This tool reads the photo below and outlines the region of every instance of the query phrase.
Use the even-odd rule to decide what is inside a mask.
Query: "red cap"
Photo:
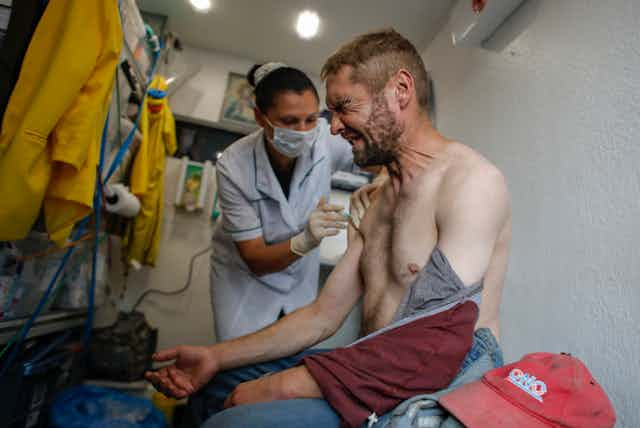
[[[578,359],[567,354],[533,353],[525,356],[518,362],[489,371],[480,380],[463,386],[444,396],[438,401],[468,428],[501,427],[540,428],[554,427],[573,428],[612,428],[615,424],[615,412],[603,389],[593,378],[584,364]]]

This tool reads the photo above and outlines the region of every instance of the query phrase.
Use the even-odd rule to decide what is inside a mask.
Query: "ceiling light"
[[[300,37],[305,39],[309,39],[313,37],[317,34],[319,26],[319,17],[317,13],[309,10],[305,10],[298,15],[296,29]]]
[[[207,12],[211,7],[211,1],[209,0],[190,0],[190,2],[194,9],[199,12]]]

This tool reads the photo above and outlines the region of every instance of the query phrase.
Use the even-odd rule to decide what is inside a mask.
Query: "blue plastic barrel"
[[[166,422],[162,413],[154,407],[149,400],[125,394],[115,390],[91,386],[78,386],[66,390],[56,397],[51,409],[50,418],[50,425],[54,428],[167,428]]]

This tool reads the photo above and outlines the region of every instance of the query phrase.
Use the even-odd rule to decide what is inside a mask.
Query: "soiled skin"
[[[287,356],[318,343],[335,332],[359,299],[363,299],[363,333],[369,333],[389,324],[407,288],[427,261],[436,245],[443,252],[464,284],[471,285],[484,278],[485,287],[477,327],[488,327],[499,337],[498,315],[511,235],[509,200],[505,179],[495,166],[468,147],[445,138],[432,127],[427,115],[417,102],[413,75],[402,69],[390,78],[383,91],[372,96],[366,86],[351,80],[351,67],[345,66],[327,78],[327,103],[332,113],[331,128],[352,143],[355,161],[361,166],[385,164],[390,176],[371,195],[372,201],[357,229],[350,225],[348,249],[328,279],[315,302],[288,315],[276,323],[254,334],[208,347],[178,347],[156,354],[156,361],[175,360],[173,364],[147,376],[159,390],[178,398],[187,396],[206,384],[218,371]],[[239,385],[225,402],[227,406],[282,399],[323,397],[321,392],[304,365]]]
[[[422,127],[411,129],[412,120],[400,124],[382,94],[374,95],[368,112],[363,112],[367,97],[351,81],[349,71],[344,69],[328,80],[328,102],[339,113],[333,115],[332,132],[340,133],[354,144],[354,159],[359,165],[386,164],[391,176],[370,198],[374,200],[359,226],[364,248],[360,260],[360,270],[363,280],[363,332],[367,334],[383,327],[390,322],[407,288],[428,260],[435,246],[439,246],[465,284],[470,285],[484,278],[485,288],[478,327],[488,327],[499,337],[499,305],[507,263],[510,234],[510,216],[506,186],[500,172],[489,162],[476,152],[462,144],[445,139],[423,120]],[[358,132],[358,124],[366,114],[367,118]],[[487,216],[474,222],[471,216]],[[488,205],[487,196],[496,198]]]
[[[428,261],[432,250],[438,245],[462,280],[467,285],[472,285],[485,277],[482,305],[478,327],[490,327],[497,338],[499,331],[499,303],[506,266],[510,230],[508,222],[504,222],[496,238],[487,241],[485,248],[477,248],[475,258],[467,242],[449,235],[447,228],[454,227],[446,221],[456,218],[456,211],[466,181],[475,180],[474,186],[482,187],[484,181],[499,180],[499,175],[489,163],[472,150],[458,143],[448,142],[443,150],[428,160],[429,165],[412,180],[407,182],[398,193],[394,188],[395,178],[391,178],[380,187],[372,197],[373,201],[359,227],[363,242],[363,250],[360,259],[360,268],[365,286],[363,298],[363,332],[367,334],[386,326],[392,319],[405,292]],[[486,201],[480,198],[469,198],[466,202],[469,216],[481,211]],[[494,235],[496,225],[488,223],[483,226],[493,230],[477,230],[479,234]],[[494,250],[489,254],[487,247],[492,245]]]

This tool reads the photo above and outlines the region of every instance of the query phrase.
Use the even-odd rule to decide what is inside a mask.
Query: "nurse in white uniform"
[[[334,235],[347,226],[343,206],[328,205],[331,174],[336,170],[353,170],[351,146],[340,137],[331,135],[327,121],[318,117],[319,98],[313,83],[303,72],[279,63],[270,63],[253,67],[248,77],[255,94],[255,118],[261,129],[230,145],[216,162],[218,191],[221,215],[214,230],[211,272],[211,294],[217,340],[223,341],[256,331],[276,321],[282,313],[288,313],[313,301],[318,291],[319,259],[319,244],[324,237]]]

